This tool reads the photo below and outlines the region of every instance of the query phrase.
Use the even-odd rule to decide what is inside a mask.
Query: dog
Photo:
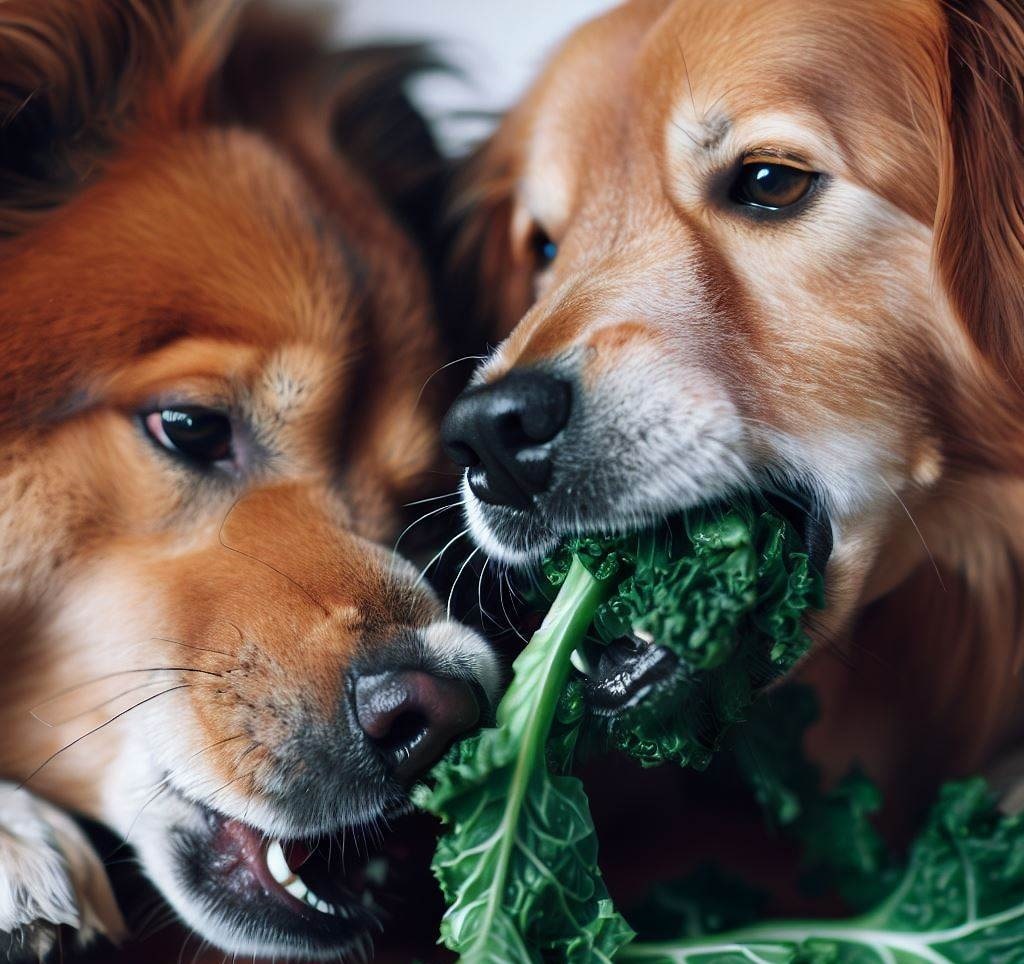
[[[406,790],[455,737],[487,712],[499,683],[495,658],[481,637],[453,622],[413,567],[391,551],[402,511],[437,465],[437,415],[422,387],[441,362],[428,278],[408,224],[434,157],[426,128],[401,93],[409,58],[379,50],[335,54],[321,45],[317,24],[241,4],[179,0],[8,0],[0,5],[0,365],[0,624],[3,640],[0,712],[0,955],[43,957],[63,927],[75,928],[78,942],[123,936],[124,923],[99,856],[71,814],[101,822],[134,846],[142,869],[189,927],[226,953],[323,960],[366,947],[376,916],[372,874],[350,853],[345,875],[327,868],[327,842],[365,834],[408,806]]]
[[[826,572],[827,605],[808,622],[815,646],[797,674],[818,688],[824,712],[808,743],[833,780],[859,759],[899,806],[913,809],[940,779],[987,768],[1021,740],[1024,556],[1024,115],[1024,4],[1010,0],[631,0],[581,27],[561,46],[520,103],[465,166],[452,208],[459,227],[453,276],[475,278],[479,310],[501,342],[446,417],[444,436],[449,455],[463,468],[467,520],[479,545],[510,564],[529,564],[571,533],[631,530],[696,505],[753,489],[797,506],[813,561]]]

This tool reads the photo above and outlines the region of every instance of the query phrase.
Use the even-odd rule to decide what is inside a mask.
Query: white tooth
[[[584,657],[578,649],[574,649],[570,656],[570,662],[580,673],[587,676],[591,675],[592,669],[587,663]]]
[[[274,840],[267,846],[266,857],[266,863],[269,871],[274,880],[286,887],[296,878],[288,864],[279,841]]]
[[[284,885],[284,889],[290,894],[300,900],[304,899],[308,892],[308,888],[304,882],[297,876],[290,882]]]
[[[332,906],[327,902],[323,900],[319,900],[316,904],[316,907],[319,911],[333,916],[335,912]]]

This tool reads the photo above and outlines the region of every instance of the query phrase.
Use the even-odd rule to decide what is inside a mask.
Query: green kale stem
[[[607,585],[593,576],[579,559],[574,557],[568,574],[542,624],[513,665],[514,679],[497,710],[497,727],[517,726],[516,718],[524,702],[532,703],[533,711],[521,735],[503,821],[504,827],[515,828],[530,785],[530,774],[544,755],[546,742],[569,670],[571,653],[585,638],[597,607],[608,591]],[[501,835],[495,877],[502,881],[507,875],[516,839],[514,830]],[[490,903],[501,900],[505,888],[495,887],[490,890]],[[497,913],[499,906],[492,906],[485,915],[487,922]],[[487,933],[486,924],[480,931]]]

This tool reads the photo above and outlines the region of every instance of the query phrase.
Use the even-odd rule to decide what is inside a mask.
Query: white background
[[[482,135],[488,125],[486,120],[459,118],[459,112],[497,112],[509,105],[525,87],[554,46],[578,24],[613,5],[612,0],[332,0],[339,9],[338,34],[343,41],[425,39],[436,43],[444,58],[465,70],[465,82],[436,76],[422,80],[413,93],[426,112],[436,123],[443,142],[451,150],[460,150]]]

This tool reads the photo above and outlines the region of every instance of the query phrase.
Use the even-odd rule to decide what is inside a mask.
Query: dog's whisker
[[[446,608],[446,614],[447,618],[451,619],[451,606],[458,583],[463,573],[476,554],[481,551],[479,546],[471,551],[464,561],[459,569],[453,582],[448,596]]]
[[[235,655],[220,650],[188,643],[183,641],[163,636],[152,636],[150,640],[162,641],[198,651],[224,656],[228,658],[234,659]]]
[[[398,537],[392,549],[396,554],[403,538],[415,527],[424,521],[432,517],[442,513],[459,507],[465,504],[464,500],[458,500],[457,502],[434,509],[423,514],[405,528]]]
[[[420,505],[438,501],[445,499],[454,498],[458,496],[458,489],[456,491],[413,501],[403,504],[403,508],[411,508]]]
[[[31,715],[44,724],[51,726],[55,725],[37,715],[37,711],[55,701],[98,683],[124,675],[160,672],[172,672],[193,673],[221,678],[223,674],[191,667],[174,666],[135,668],[116,671],[86,680],[63,689],[34,705],[29,711]],[[93,710],[119,697],[113,696],[101,702]],[[132,692],[131,688],[123,692]]]
[[[228,510],[218,530],[218,541],[221,547],[228,551],[233,552],[266,567],[279,575],[298,589],[326,615],[330,616],[330,610],[306,587],[289,575],[256,555],[237,548],[226,543],[223,536],[223,531],[232,513],[245,497],[238,497]]]
[[[442,365],[429,375],[421,387],[417,396],[413,409],[418,408],[424,393],[431,380],[439,374],[449,368],[470,360],[481,361],[486,359],[487,355],[468,355],[452,360]]]
[[[945,592],[946,588],[937,562],[925,539],[922,531],[914,518],[905,502],[884,476],[879,473],[880,480],[901,506],[916,532],[926,553],[940,585],[941,589]]]
[[[30,711],[30,715],[39,722],[51,728],[62,726],[98,710],[110,703],[120,699],[130,693],[154,686],[164,685],[170,680],[162,679],[139,684],[128,688],[89,707],[59,720],[53,720],[39,715],[34,709]]]
[[[443,556],[447,551],[453,545],[460,539],[469,534],[470,528],[467,526],[449,541],[427,564],[421,572],[415,584],[417,586],[421,584],[425,578],[427,573]]]
[[[191,687],[195,684],[183,683],[150,696],[121,711],[103,723],[82,734],[63,746],[48,757],[26,777],[18,785],[23,788],[46,766],[60,755],[86,738],[125,716],[132,711],[164,695]]]

